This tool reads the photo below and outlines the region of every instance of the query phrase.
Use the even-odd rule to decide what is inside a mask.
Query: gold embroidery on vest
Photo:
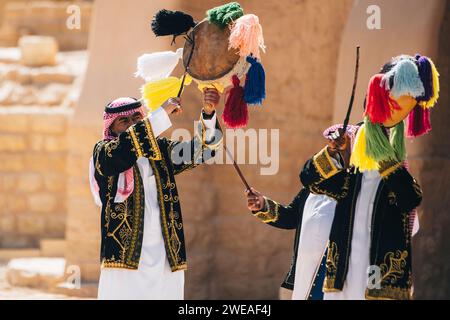
[[[325,292],[331,292],[340,291],[336,289],[334,287],[336,277],[337,267],[339,259],[339,255],[337,245],[335,242],[330,242],[328,245],[328,249],[326,261],[326,265],[327,273],[326,277],[324,281],[323,290]]]
[[[384,263],[380,264],[382,278],[380,282],[383,283],[383,281],[386,285],[391,284],[395,284],[400,277],[401,279],[404,275],[404,269],[406,265],[406,260],[408,253],[406,250],[402,251],[398,250],[395,252],[387,252],[384,258]]]
[[[144,121],[145,126],[147,134],[146,138],[148,139],[151,147],[151,151],[153,151],[154,156],[148,156],[148,158],[155,160],[161,160],[162,156],[161,157],[161,152],[158,145],[157,141],[153,133],[152,127],[150,122],[148,118],[147,117]]]
[[[135,148],[137,153],[137,157],[143,157],[142,145],[141,144],[139,141],[138,136],[139,134],[136,132],[134,127],[132,125],[128,130],[132,138],[133,144]]]
[[[334,164],[328,152],[327,147],[325,147],[318,153],[313,157],[313,161],[314,165],[317,169],[318,170],[321,177],[327,179],[335,174],[339,171],[335,165]]]

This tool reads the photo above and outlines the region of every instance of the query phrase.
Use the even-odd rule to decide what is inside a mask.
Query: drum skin
[[[228,49],[230,32],[229,28],[222,29],[207,20],[203,20],[192,29],[188,35],[195,40],[194,51],[189,66],[188,72],[194,79],[202,81],[213,81],[223,77],[231,72],[240,58],[237,49]],[[190,41],[186,41],[183,52],[183,63],[185,68],[192,48],[192,45]]]

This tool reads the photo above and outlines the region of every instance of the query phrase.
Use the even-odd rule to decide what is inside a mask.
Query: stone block
[[[35,193],[33,194],[27,195],[28,201],[28,206],[30,210],[30,211],[38,213],[47,213],[52,212],[57,208],[58,204],[58,200],[56,196],[54,194],[50,193]]]
[[[27,147],[26,140],[24,136],[16,134],[0,134],[0,152],[4,151],[7,152],[16,152],[25,151]]]
[[[21,63],[26,66],[32,67],[49,66],[55,65],[57,61],[56,61],[58,49],[58,45],[55,38],[47,36],[24,36],[19,39],[19,45],[21,52]]]
[[[38,191],[42,188],[43,184],[43,178],[40,174],[36,173],[24,173],[18,177],[18,181],[17,190],[25,193]]]
[[[17,231],[19,234],[36,236],[37,235],[41,235],[45,228],[45,222],[39,214],[23,214],[25,215],[21,215],[17,216]]]

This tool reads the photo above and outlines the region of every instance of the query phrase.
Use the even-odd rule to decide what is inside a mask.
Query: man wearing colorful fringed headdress
[[[289,205],[284,205],[265,196],[253,188],[246,190],[247,204],[253,215],[268,225],[281,229],[296,230],[294,241],[294,250],[290,269],[280,287],[292,291],[292,300],[323,300],[322,288],[325,272],[325,263],[327,242],[335,212],[336,202],[333,198],[323,194],[316,194],[303,187]],[[328,139],[338,128],[342,128],[343,124],[332,126],[324,131],[323,136]],[[352,142],[359,126],[348,125],[346,130]],[[339,161],[332,159],[336,166],[339,166]]]
[[[103,139],[96,143],[91,160],[90,171],[91,188],[95,201],[101,208],[101,270],[98,294],[99,299],[184,299],[184,271],[187,267],[181,208],[174,176],[192,168],[212,157],[221,142],[221,135],[216,118],[215,107],[220,99],[217,90],[209,89],[204,92],[204,106],[195,137],[191,141],[179,142],[160,137],[161,134],[171,126],[170,115],[180,113],[180,98],[170,98],[159,108],[148,115],[141,102],[133,98],[119,98],[106,105],[103,116],[104,124]]]
[[[307,161],[300,175],[302,183],[311,193],[328,195],[337,201],[336,210],[329,237],[326,261],[326,273],[323,288],[325,299],[412,299],[411,238],[414,230],[412,223],[415,219],[415,208],[421,203],[422,193],[417,181],[408,172],[406,163],[404,118],[407,118],[406,136],[414,137],[424,134],[431,130],[429,115],[430,109],[437,101],[439,92],[439,84],[438,73],[431,59],[420,55],[412,56],[403,55],[394,58],[381,69],[380,73],[371,77],[366,98],[364,121],[358,131],[352,148],[348,135],[339,130],[334,134],[336,138],[311,159]]]

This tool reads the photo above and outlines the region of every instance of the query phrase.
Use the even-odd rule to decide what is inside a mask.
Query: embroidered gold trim
[[[129,132],[132,138],[133,144],[135,147],[137,153],[137,157],[143,157],[143,153],[142,148],[137,137],[137,135],[133,126],[132,125],[129,129]]]
[[[402,251],[398,250],[395,252],[387,252],[384,258],[384,263],[380,264],[381,274],[382,272],[382,277],[381,282],[383,287],[387,287],[382,283],[389,284],[395,284],[398,280],[404,276],[404,268],[406,265],[406,258],[408,257],[408,253],[406,250]]]
[[[387,168],[382,168],[385,169],[381,171],[380,174],[381,177],[384,178],[388,177],[391,174],[401,167],[403,165],[400,163],[396,163],[396,164],[391,166]]]
[[[103,260],[101,264],[101,268],[118,268],[125,269],[136,270],[138,269],[138,265],[134,263],[127,264],[122,262],[110,261]]]
[[[182,263],[182,264],[177,265],[171,268],[172,273],[173,272],[183,270],[187,270],[187,265],[186,263]]]
[[[111,213],[110,202],[112,198],[111,194],[114,180],[114,178],[113,176],[109,176],[108,179],[106,199],[105,218],[105,222],[106,232],[108,232],[111,215]]]
[[[334,288],[338,262],[339,260],[339,255],[337,245],[335,242],[329,242],[328,247],[328,249],[326,261],[326,266],[327,272],[326,276],[324,280],[323,289],[324,292],[332,292],[341,291],[339,290]]]
[[[254,217],[255,216],[260,219],[265,223],[275,222],[278,220],[279,216],[279,204],[276,202],[272,200],[265,197],[264,196],[266,207],[266,211],[261,211],[254,213]]]
[[[160,174],[154,160],[149,159],[152,168],[155,175],[155,179],[157,187],[158,193],[159,204],[161,216],[161,222],[165,243],[168,247],[168,253],[172,260],[174,265],[170,267],[172,271],[184,269],[188,269],[186,264],[184,261],[184,265],[177,263],[180,259],[174,255],[174,251],[171,244],[166,216],[165,204],[164,197],[162,189]],[[164,163],[164,158],[163,161]],[[169,180],[169,175],[168,178]]]
[[[105,144],[105,151],[106,155],[110,158],[112,158],[112,151],[116,149],[117,149],[118,145],[119,147],[120,142],[118,138],[115,139],[110,141]]]
[[[416,194],[420,197],[422,197],[422,190],[420,186],[417,182],[416,179],[413,178],[413,187]]]
[[[100,164],[98,158],[99,158],[99,154],[101,147],[102,144],[103,146],[103,142],[100,142],[97,146],[94,153],[94,162],[95,168],[101,176],[104,176],[103,172],[101,170]]]
[[[366,289],[365,294],[365,298],[368,300],[412,300],[412,291],[408,288],[402,288],[390,286],[384,286],[379,289]]]
[[[322,289],[323,292],[328,292],[326,293],[335,292],[340,292],[341,290],[334,288],[335,279],[333,278],[326,278],[324,281],[324,285]]]
[[[328,179],[339,171],[335,165],[334,164],[328,152],[327,147],[325,147],[320,151],[315,156],[314,154],[313,161],[314,165],[317,169],[321,177],[325,179]]]
[[[203,119],[201,115],[199,121],[201,125],[201,136],[196,131],[196,136],[199,138],[202,143],[202,146],[212,150],[216,150],[219,148],[223,141],[223,133],[221,136],[218,142],[217,142],[213,144],[208,144],[206,141],[206,131],[207,129]],[[219,130],[221,132],[220,128],[215,128],[215,130]]]
[[[152,157],[149,156],[150,159],[157,160],[161,160],[162,156],[161,157],[161,152],[159,148],[159,146],[153,132],[151,124],[148,118],[144,118],[144,123],[148,137],[152,149],[154,153],[154,156]]]
[[[340,194],[336,194],[323,189],[319,188],[317,184],[312,185],[309,187],[310,191],[316,194],[321,194],[326,195],[336,200],[338,200],[344,198],[348,195],[348,192],[350,184],[350,178],[351,177],[348,176],[344,177],[344,184],[342,188],[342,193]]]
[[[133,195],[134,208],[133,209],[133,228],[131,228],[131,237],[130,244],[128,248],[127,263],[133,263],[132,259],[138,240],[139,233],[142,228],[141,223],[141,215],[145,214],[144,209],[141,205],[141,193],[142,187],[140,178],[137,179],[139,172],[135,165],[133,167],[133,173],[135,177],[134,182],[135,180]]]

